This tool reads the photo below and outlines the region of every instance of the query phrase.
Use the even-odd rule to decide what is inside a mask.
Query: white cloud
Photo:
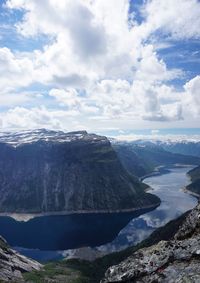
[[[145,120],[154,121],[161,121],[165,122],[178,120],[178,121],[183,119],[182,114],[182,108],[180,104],[174,104],[172,105],[162,105],[159,110],[155,111],[157,112],[153,111],[152,113],[144,115],[143,117]]]
[[[131,24],[128,16],[129,0],[61,0],[46,0],[42,1],[34,0],[8,0],[6,5],[8,9],[20,9],[24,14],[23,18],[15,24],[17,33],[29,40],[29,38],[38,38],[41,34],[47,37],[48,43],[39,50],[25,53],[21,52],[16,53],[5,47],[0,49],[0,72],[4,75],[0,76],[0,102],[5,103],[5,95],[9,100],[17,93],[10,106],[17,105],[22,107],[11,108],[7,113],[3,113],[3,125],[12,126],[20,125],[34,127],[46,126],[51,127],[68,127],[63,121],[64,117],[73,117],[73,126],[79,125],[95,127],[114,127],[130,125],[141,121],[162,122],[180,122],[189,116],[199,117],[199,77],[195,78],[186,84],[183,91],[177,90],[170,85],[170,81],[184,76],[184,71],[179,69],[169,69],[165,62],[155,53],[159,45],[157,33],[176,40],[194,38],[198,39],[200,35],[199,26],[200,3],[196,0],[160,0],[145,1],[142,12],[145,20],[138,25],[133,16]],[[39,83],[50,88],[48,99],[54,99],[55,104],[52,110],[48,106],[41,108],[39,104],[34,108],[26,108],[25,102],[31,98],[27,94],[19,95],[20,88],[31,86],[34,83]],[[154,36],[156,38],[154,43],[150,44],[149,40]]]
[[[186,97],[186,103],[187,103],[186,107],[190,107],[190,112],[194,112],[192,113],[198,115],[200,114],[200,76],[197,76],[185,84],[184,89],[185,87]]]
[[[49,95],[55,98],[61,105],[65,105],[70,109],[75,108],[75,109],[79,107],[80,105],[80,99],[76,90],[74,89],[63,90],[57,89],[52,89],[51,91],[50,89]]]
[[[5,92],[11,90],[15,88],[29,85],[32,81],[32,77],[33,69],[32,61],[30,59],[21,57],[19,55],[18,59],[8,48],[4,47],[0,49],[0,75],[1,73],[0,80],[0,90],[1,92]]]
[[[66,112],[67,111],[56,110],[52,110],[50,111],[43,106],[38,108],[35,107],[30,109],[22,107],[16,107],[11,109],[5,113],[1,113],[0,115],[0,119],[2,122],[2,126],[1,124],[2,129],[15,129],[19,128],[23,129],[34,128],[40,128],[42,127],[47,128],[60,129],[65,128],[65,129],[69,128],[71,129],[72,125],[73,117],[77,114],[72,111]]]
[[[148,81],[152,82],[157,81],[157,82],[168,81],[172,80],[172,79],[180,77],[183,73],[181,70],[175,69],[168,70],[166,65],[163,60],[159,59],[158,58],[153,46],[153,45],[148,44],[141,48],[141,59],[138,64],[137,66],[137,70],[134,77],[135,79],[140,80],[144,82]]]
[[[145,28],[147,33],[149,34],[158,30],[159,30],[164,34],[168,35],[177,40],[182,39],[188,39],[193,38],[200,39],[200,32],[199,28],[200,24],[200,2],[197,0],[167,0],[163,1],[157,0],[148,1],[144,8],[143,13],[147,21],[143,24],[143,28]]]

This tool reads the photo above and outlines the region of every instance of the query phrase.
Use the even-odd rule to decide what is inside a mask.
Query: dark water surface
[[[152,193],[158,196],[162,200],[161,205],[152,211],[148,210],[141,210],[140,212],[128,213],[96,214],[84,214],[36,217],[26,222],[13,220],[11,217],[0,217],[0,235],[6,238],[10,245],[22,248],[16,248],[22,253],[38,260],[46,260],[58,258],[62,255],[61,250],[73,249],[86,246],[94,247],[98,250],[106,252],[115,251],[137,243],[147,237],[153,231],[157,228],[164,225],[169,221],[176,218],[188,210],[192,208],[197,204],[197,200],[192,196],[183,192],[182,188],[188,184],[189,180],[186,174],[192,167],[185,167],[183,168],[174,168],[170,170],[170,173],[158,176],[147,177],[144,181],[153,188]]]
[[[118,234],[131,220],[150,210],[140,210],[139,212],[129,213],[109,213],[62,215],[37,217],[25,222],[21,221],[17,221],[10,217],[0,217],[0,235],[6,238],[10,245],[15,246],[19,246],[32,249],[51,250],[61,250],[72,249],[87,246],[93,247],[107,243],[115,239]]]

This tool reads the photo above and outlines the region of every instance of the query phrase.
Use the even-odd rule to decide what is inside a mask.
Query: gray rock
[[[43,267],[42,266],[41,264],[33,260],[26,258],[26,257],[19,254],[15,251],[10,248],[9,247],[6,241],[1,237],[0,238],[0,281],[7,282],[24,282],[22,274],[26,272],[30,272],[35,270],[39,270]]]
[[[193,209],[177,232],[172,240],[168,241],[161,241],[157,244],[150,247],[141,249],[125,260],[118,265],[109,268],[106,273],[102,283],[115,282],[121,282],[156,283],[156,282],[163,283],[171,283],[200,282],[200,208],[200,204],[194,209]]]

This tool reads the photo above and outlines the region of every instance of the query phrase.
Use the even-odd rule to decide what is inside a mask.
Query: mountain
[[[141,177],[153,171],[154,170],[154,166],[150,164],[143,158],[139,155],[135,149],[135,147],[130,145],[131,144],[113,144],[113,147],[117,154],[122,164],[126,170],[130,173],[135,175],[136,176]]]
[[[48,213],[59,212],[69,213],[80,212],[101,212],[139,209],[146,207],[154,207],[158,205],[160,201],[156,196],[145,193],[144,189],[145,187],[139,180],[124,169],[116,153],[113,149],[109,141],[106,137],[90,134],[85,131],[71,132],[68,133],[52,131],[42,129],[33,131],[25,131],[17,133],[1,133],[0,138],[0,212],[36,213],[40,213],[44,212]]]
[[[167,151],[180,154],[193,156],[200,157],[200,144],[199,137],[195,138],[197,139],[179,139],[181,138],[173,139],[165,139],[161,140],[157,139],[148,139],[150,140],[142,139],[137,140],[130,142],[133,144],[143,146],[149,146],[153,147],[155,146],[160,147]]]
[[[23,282],[23,278],[22,274],[26,272],[37,271],[41,269],[42,265],[33,260],[29,259],[24,256],[20,255],[15,251],[11,249],[5,240],[0,236],[0,282]]]
[[[175,153],[180,153],[180,154],[196,156],[200,157],[200,142],[194,141],[179,141],[175,142],[163,142],[159,144],[166,150]]]
[[[117,142],[113,141],[112,145],[115,150],[125,169],[129,172],[139,177],[141,177],[150,173],[157,167],[162,165],[169,166],[176,164],[192,164],[196,165],[200,164],[200,157],[191,156],[175,153],[170,152],[166,150],[158,144],[155,144],[151,142],[142,141],[132,142]]]
[[[191,184],[189,184],[186,188],[186,190],[190,191],[190,192],[198,197],[200,197],[200,166],[197,167],[189,171],[188,174],[191,179]]]
[[[126,283],[130,282],[141,283],[160,282],[165,283],[174,282],[172,283],[185,282],[200,282],[200,249],[199,245],[200,241],[200,220],[199,216],[200,208],[200,204],[189,213],[171,240],[165,241],[161,241],[154,245],[146,248],[139,249],[130,256],[117,265],[109,268],[106,273],[104,279],[100,282],[105,283],[113,283],[122,282]]]
[[[198,166],[188,172],[188,174],[190,177],[192,182],[196,181],[196,180],[200,179],[200,166]]]

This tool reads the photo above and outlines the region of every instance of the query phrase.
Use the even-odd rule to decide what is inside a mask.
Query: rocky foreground
[[[167,283],[200,282],[200,203],[196,208],[191,211],[184,222],[178,230],[172,240],[168,241],[161,241],[157,244],[150,247],[141,249],[125,260],[118,265],[110,267],[107,271],[104,278],[101,283],[116,282],[157,283]]]
[[[27,258],[26,257],[19,254],[15,251],[10,248],[9,247],[6,241],[1,237],[0,238],[0,282],[24,282],[22,274],[26,272],[37,271],[35,270],[40,270],[42,266],[41,264],[37,262]]]

